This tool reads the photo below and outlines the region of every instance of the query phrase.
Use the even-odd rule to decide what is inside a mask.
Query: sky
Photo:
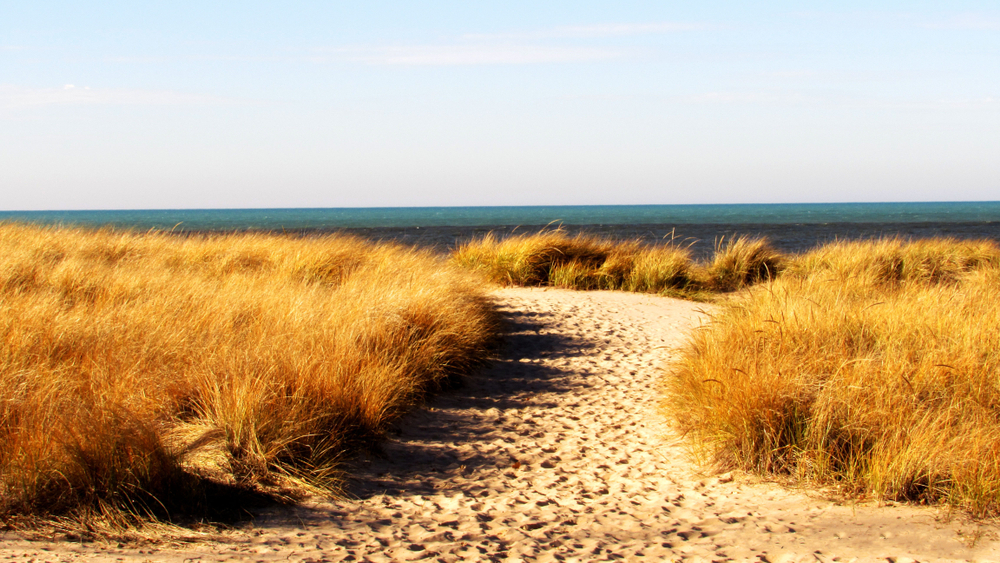
[[[136,2],[0,0],[0,210],[644,204],[1000,200],[1000,5],[996,1],[868,2],[468,1],[150,1]]]

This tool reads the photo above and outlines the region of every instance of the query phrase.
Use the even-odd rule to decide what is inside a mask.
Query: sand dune
[[[432,561],[489,560],[525,561],[670,560],[863,561],[1000,560],[1000,542],[996,527],[966,522],[939,509],[830,501],[817,493],[789,490],[740,475],[702,476],[678,438],[670,433],[656,413],[658,368],[673,357],[689,331],[706,321],[705,305],[637,294],[509,288],[495,293],[508,320],[508,340],[501,361],[406,418],[377,456],[355,461],[348,500],[318,500],[293,508],[270,509],[260,514],[252,526],[186,545],[121,546],[24,541],[11,532],[2,537],[0,559],[89,560]]]

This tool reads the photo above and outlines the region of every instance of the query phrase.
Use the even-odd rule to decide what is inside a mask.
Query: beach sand
[[[404,418],[379,453],[352,461],[347,500],[314,499],[297,506],[266,509],[247,526],[184,541],[172,539],[141,545],[26,540],[9,531],[0,540],[0,559],[48,561],[107,560],[130,561],[446,561],[477,560],[535,561],[662,560],[867,561],[1000,560],[1000,538],[994,525],[971,522],[944,509],[863,502],[838,502],[815,491],[793,490],[738,474],[705,475],[657,413],[658,381],[690,331],[707,321],[711,306],[639,294],[532,289],[506,289],[495,292],[507,322],[507,340],[498,362]]]

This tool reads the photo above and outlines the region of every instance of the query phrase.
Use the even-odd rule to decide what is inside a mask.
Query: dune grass
[[[721,240],[717,242],[715,252],[711,260],[704,269],[704,284],[714,291],[723,292],[736,291],[755,284],[773,279],[779,275],[785,266],[786,257],[772,248],[766,239],[738,236],[727,241]]]
[[[693,298],[740,290],[704,330],[697,331],[678,368],[666,377],[663,412],[690,437],[698,454],[720,468],[734,468],[836,487],[848,494],[952,504],[981,515],[1000,515],[1000,251],[994,242],[957,240],[839,242],[796,256],[781,256],[763,241],[743,238],[719,244],[713,259],[697,264],[685,248],[567,236],[558,230],[501,239],[490,236],[464,244],[448,259],[396,245],[377,245],[344,236],[303,239],[262,235],[188,237],[0,224],[0,515],[101,514],[125,522],[213,515],[227,502],[239,506],[248,491],[273,498],[311,489],[331,490],[337,486],[339,461],[377,440],[399,416],[437,386],[483,362],[496,333],[496,322],[478,273],[498,284],[651,292]]]
[[[61,515],[87,511],[169,519],[214,510],[212,492],[224,487],[280,494],[301,487],[335,488],[338,462],[358,448],[378,438],[396,418],[434,387],[482,362],[495,335],[495,320],[480,279],[445,263],[439,256],[411,249],[336,236],[305,239],[250,234],[184,238],[164,235],[1,224],[0,229],[0,514]]]
[[[948,503],[977,515],[1000,515],[1000,248],[991,241],[926,240],[913,242],[894,240],[833,243],[789,260],[783,274],[774,281],[752,287],[738,299],[727,302],[707,327],[696,332],[680,364],[666,377],[663,412],[691,438],[696,452],[719,468],[737,468],[761,474],[782,475],[802,483],[834,486],[846,494],[890,499]]]
[[[558,229],[530,235],[513,236],[501,239],[490,234],[459,246],[452,254],[452,260],[460,266],[482,272],[490,281],[507,286],[535,286],[559,283],[552,278],[561,278],[564,284],[572,283],[580,284],[582,290],[596,287],[596,271],[614,247],[609,241],[582,235],[571,238]]]
[[[770,278],[781,270],[783,258],[763,239],[739,238],[718,248],[714,260],[707,265],[694,262],[688,249],[674,244],[649,245],[634,241],[615,241],[587,235],[570,236],[557,229],[499,239],[491,234],[459,246],[452,254],[452,260],[460,266],[480,272],[493,282],[505,286],[545,286],[584,290],[603,289],[665,294],[683,298],[706,299],[713,293],[734,291]]]

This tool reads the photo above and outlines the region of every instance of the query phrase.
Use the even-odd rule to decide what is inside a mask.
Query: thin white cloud
[[[820,94],[790,90],[777,91],[724,91],[706,92],[692,95],[672,97],[671,101],[685,104],[704,105],[772,105],[789,106],[816,105],[863,108],[873,108],[885,110],[931,110],[935,111],[968,110],[984,110],[993,111],[1000,110],[1000,99],[996,96],[987,96],[976,98],[912,100],[884,98],[880,97],[839,93]]]
[[[328,62],[332,60],[343,60],[378,65],[423,66],[518,65],[556,63],[594,62],[620,58],[636,52],[623,47],[596,46],[557,41],[561,39],[572,40],[668,33],[706,29],[704,24],[669,22],[649,23],[617,23],[574,26],[563,26],[530,32],[486,34],[466,34],[456,37],[449,43],[425,45],[369,46],[343,47],[323,50],[309,60],[316,62]]]
[[[939,29],[977,30],[996,31],[1000,31],[1000,17],[974,13],[965,13],[956,15],[938,22],[926,23],[924,27]]]
[[[690,105],[741,105],[763,104],[794,105],[821,102],[826,99],[792,91],[779,91],[775,92],[761,91],[712,91],[683,95],[584,95],[562,96],[555,98],[562,100],[578,100],[608,102],[621,102],[664,103]]]
[[[957,13],[932,19],[925,15],[913,12],[858,11],[852,12],[810,12],[801,11],[790,14],[797,17],[826,22],[845,23],[867,25],[891,24],[930,29],[982,30],[995,31],[1000,30],[1000,14],[975,12]]]
[[[802,69],[798,70],[785,70],[767,71],[756,73],[753,77],[769,80],[800,82],[810,83],[823,82],[850,83],[859,83],[882,82],[897,80],[918,79],[924,79],[927,75],[927,71],[903,70],[873,70],[869,71],[851,70],[823,70]]]
[[[108,62],[115,63],[124,63],[128,64],[133,63],[137,64],[158,63],[164,63],[176,60],[179,57],[168,57],[164,56],[156,57],[121,56],[113,56],[103,59]]]
[[[335,49],[331,51],[335,57],[357,62],[380,65],[443,66],[472,65],[513,65],[596,61],[613,59],[623,55],[619,50],[599,48],[534,45],[418,45],[414,46],[363,47]]]
[[[470,34],[462,35],[463,39],[481,40],[498,39],[547,39],[570,38],[591,38],[614,37],[670,33],[708,29],[708,25],[696,23],[670,22],[658,22],[652,23],[600,24],[576,26],[561,26],[533,32],[488,34]]]
[[[758,73],[762,78],[788,79],[814,79],[822,77],[824,74],[813,70],[785,70],[781,71],[770,71]]]
[[[7,109],[18,109],[47,106],[112,105],[200,105],[226,103],[232,101],[224,98],[209,96],[188,94],[170,91],[126,89],[104,89],[66,84],[60,87],[50,88],[28,88],[11,85],[0,85],[0,107]]]
[[[695,104],[780,104],[785,105],[806,103],[814,100],[799,93],[791,92],[723,92],[708,92],[677,98],[678,101]]]
[[[584,38],[597,37],[607,37],[658,34],[703,30],[708,29],[706,25],[700,24],[667,22],[659,23],[633,24],[603,24],[584,26],[572,26],[556,28],[552,31],[551,37],[580,37]]]
[[[987,96],[978,98],[965,98],[943,99],[924,101],[890,101],[879,103],[880,107],[895,109],[938,110],[1000,110],[1000,98],[993,96]]]

